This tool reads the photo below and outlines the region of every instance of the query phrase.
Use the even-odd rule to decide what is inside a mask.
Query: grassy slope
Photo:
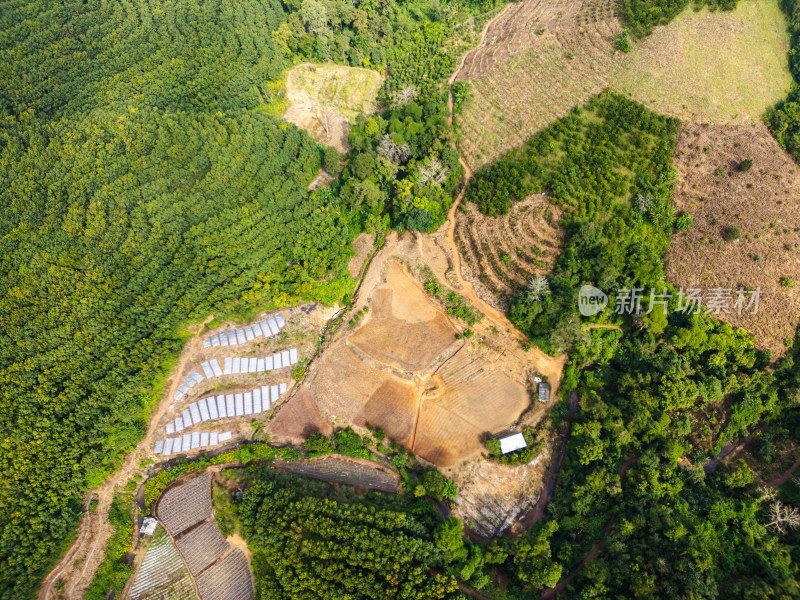
[[[726,122],[746,122],[759,120],[766,110],[785,96],[791,82],[787,58],[789,38],[784,17],[776,0],[741,0],[734,11],[709,13],[707,9],[697,12],[688,9],[667,26],[657,28],[651,36],[641,41],[619,66],[617,73],[612,76],[611,86],[618,91],[629,94],[654,110],[692,120]]]

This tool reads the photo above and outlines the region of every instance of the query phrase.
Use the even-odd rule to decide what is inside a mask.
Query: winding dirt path
[[[781,485],[785,483],[800,466],[800,456],[791,467],[785,472],[768,483],[767,486],[769,488],[773,488]]]
[[[567,585],[571,583],[578,574],[586,565],[591,560],[595,558],[603,547],[607,537],[617,520],[617,516],[613,515],[609,520],[600,539],[580,563],[571,573],[552,588],[547,589],[540,597],[539,600],[553,600],[557,594],[563,591]],[[631,456],[620,467],[619,471],[620,483],[628,469],[639,461],[639,457]]]
[[[140,466],[141,461],[151,457],[157,430],[157,424],[171,403],[174,394],[181,381],[180,376],[185,369],[191,356],[199,349],[200,338],[195,336],[184,348],[177,364],[170,375],[168,387],[149,419],[147,434],[132,452],[126,455],[121,469],[112,474],[98,489],[89,492],[89,496],[99,501],[94,511],[85,513],[80,526],[80,532],[76,540],[65,556],[45,578],[41,585],[37,600],[48,600],[55,582],[59,580],[64,582],[64,599],[69,600],[77,600],[83,597],[105,555],[105,549],[114,529],[109,520],[110,509],[116,490],[127,483],[133,476],[141,471]],[[213,314],[196,329],[202,331],[203,326],[213,319]]]
[[[465,171],[464,182],[461,190],[450,208],[445,226],[447,228],[445,237],[447,248],[452,256],[452,265],[454,274],[461,289],[453,290],[466,297],[491,321],[500,328],[508,330],[519,340],[526,343],[530,340],[511,323],[504,313],[489,305],[478,296],[471,282],[464,279],[461,270],[461,257],[455,241],[457,210],[464,198],[469,182],[473,176],[473,172],[459,151],[459,161]],[[534,346],[529,349],[534,366],[543,374],[547,376],[553,387],[553,392],[555,395],[567,358],[565,353],[553,358]],[[449,124],[452,125],[453,119],[452,109],[454,104],[452,86],[469,56],[484,46],[488,29],[515,5],[510,3],[484,25],[478,45],[463,54],[458,67],[448,80],[448,100],[447,104],[450,114],[448,118]],[[445,287],[454,289],[444,280]]]

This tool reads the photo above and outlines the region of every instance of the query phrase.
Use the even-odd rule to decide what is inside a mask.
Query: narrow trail
[[[769,488],[773,488],[781,485],[787,482],[792,475],[800,466],[800,456],[791,467],[785,472],[768,483],[767,486]]]
[[[64,580],[65,600],[77,600],[83,597],[104,557],[107,543],[114,531],[109,519],[109,515],[115,492],[141,470],[139,465],[143,459],[150,457],[157,431],[157,424],[171,403],[174,394],[181,382],[180,375],[185,369],[191,356],[199,349],[200,338],[195,336],[184,348],[177,364],[170,375],[170,384],[156,407],[151,413],[146,436],[133,451],[126,455],[122,467],[111,475],[100,487],[88,493],[90,497],[94,496],[98,503],[94,511],[86,513],[80,525],[81,531],[70,549],[43,581],[36,600],[48,600],[56,581]],[[198,331],[214,317],[210,315],[198,328]],[[86,535],[87,531],[91,531],[91,535]]]
[[[527,531],[531,527],[537,522],[544,517],[547,506],[553,495],[555,488],[555,481],[556,475],[560,472],[568,445],[571,429],[572,418],[578,407],[578,396],[577,391],[573,391],[570,395],[566,420],[563,430],[559,437],[558,448],[557,454],[553,458],[546,482],[542,493],[533,510],[529,512],[521,522],[523,526],[523,531]]]
[[[448,212],[445,236],[447,247],[452,256],[452,268],[461,290],[453,290],[465,296],[491,321],[501,329],[506,329],[522,342],[528,342],[527,337],[516,328],[504,314],[481,299],[477,294],[472,283],[464,279],[461,270],[461,257],[455,239],[457,210],[465,196],[468,185],[473,176],[473,172],[459,151],[459,161],[465,172],[463,186]],[[533,347],[529,351],[533,363],[540,372],[548,377],[555,393],[567,360],[566,353],[553,358],[537,348]],[[507,5],[484,25],[478,44],[463,55],[458,67],[448,80],[448,100],[447,105],[450,113],[448,120],[451,127],[453,120],[453,100],[452,85],[469,57],[484,45],[488,31],[492,25],[514,6],[513,3]],[[444,285],[452,289],[445,280]]]
[[[552,588],[547,589],[540,597],[539,600],[553,600],[557,594],[563,591],[585,567],[588,562],[596,557],[602,549],[608,535],[612,530],[618,517],[615,515],[610,518],[605,527],[602,535],[600,539],[573,571]],[[620,467],[619,471],[620,483],[628,469],[639,461],[639,457],[633,456],[627,459]]]

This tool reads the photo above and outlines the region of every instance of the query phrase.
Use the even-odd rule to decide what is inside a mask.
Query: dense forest
[[[575,388],[580,396],[566,457],[545,519],[519,537],[499,540],[493,555],[504,558],[496,568],[512,578],[505,596],[527,599],[573,570],[594,545],[604,539],[604,549],[581,571],[571,585],[570,598],[796,598],[799,594],[797,559],[800,554],[800,539],[790,529],[778,530],[772,512],[778,498],[772,490],[755,486],[753,472],[746,465],[706,472],[703,464],[727,442],[762,428],[769,419],[786,420],[785,414],[792,414],[792,428],[785,427],[782,436],[798,437],[797,405],[800,400],[800,380],[792,357],[781,360],[772,371],[765,370],[765,357],[756,350],[749,335],[705,315],[686,316],[674,310],[663,330],[651,327],[625,333],[613,330],[595,330],[572,350],[564,381],[564,394]],[[717,426],[714,414],[729,417]],[[549,573],[547,581],[531,575]]]
[[[622,21],[636,37],[643,37],[652,33],[654,27],[660,25],[666,25],[691,4],[694,10],[699,10],[706,6],[710,11],[723,10],[733,10],[736,6],[737,0],[622,0],[617,4],[616,13]]]
[[[353,289],[346,267],[353,237],[362,229],[431,228],[443,220],[461,171],[450,141],[444,82],[465,39],[454,35],[456,19],[494,6],[493,2],[465,4],[456,10],[433,1],[352,3],[337,0],[168,2],[131,0],[72,3],[14,0],[0,10],[0,168],[2,271],[0,278],[0,417],[4,481],[0,493],[0,599],[30,598],[76,524],[83,491],[100,483],[142,437],[148,415],[189,324],[209,314],[246,316],[250,311],[303,299],[336,302]],[[380,99],[385,110],[353,127],[353,151],[343,159],[269,112],[285,68],[308,58],[382,69],[389,75]],[[333,189],[310,193],[306,187],[321,165],[343,175]]]

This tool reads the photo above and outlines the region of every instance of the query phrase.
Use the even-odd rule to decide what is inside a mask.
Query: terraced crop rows
[[[482,76],[508,60],[513,55],[530,50],[543,37],[553,36],[560,37],[563,33],[583,29],[588,30],[590,25],[596,25],[604,29],[614,22],[614,0],[529,0],[520,3],[501,15],[490,27],[486,34],[484,46],[471,53],[466,59],[463,69],[459,74],[458,80],[471,80]]]
[[[467,206],[467,213],[458,213],[455,234],[463,262],[470,266],[475,277],[494,295],[503,303],[512,295],[524,288],[532,275],[543,274],[551,271],[563,242],[563,232],[557,225],[562,212],[541,196],[531,196],[513,205],[508,214],[493,218],[481,215],[473,205]]]
[[[211,477],[207,472],[203,475],[167,491],[162,497],[158,504],[157,510],[159,518],[170,533],[174,536],[210,516],[212,512],[211,489]]]
[[[190,571],[195,576],[209,566],[229,548],[229,544],[221,534],[217,522],[213,520],[205,523],[183,535],[177,540],[176,544]]]
[[[202,600],[252,600],[254,593],[248,561],[242,551],[238,548],[234,548],[221,559],[200,574],[196,579],[198,590]]]
[[[614,55],[613,38],[621,29],[615,20],[590,24],[584,29],[560,32],[556,35],[546,33],[528,41],[528,50],[500,58],[499,54],[494,56],[491,63],[481,67],[470,80],[472,84],[472,98],[465,104],[463,116],[457,120],[461,148],[473,169],[496,159],[514,148],[521,146],[530,136],[568,114],[572,107],[583,104],[590,98],[609,86],[623,57]],[[459,80],[467,79],[468,75],[459,75]]]
[[[359,464],[348,461],[326,458],[327,459],[301,462],[281,463],[279,467],[282,471],[314,478],[334,483],[365,486],[387,492],[397,492],[399,488],[399,481],[396,474],[380,470],[374,467]]]
[[[159,526],[151,541],[130,592],[128,600],[196,600],[194,588],[188,572],[178,552],[164,529]]]

